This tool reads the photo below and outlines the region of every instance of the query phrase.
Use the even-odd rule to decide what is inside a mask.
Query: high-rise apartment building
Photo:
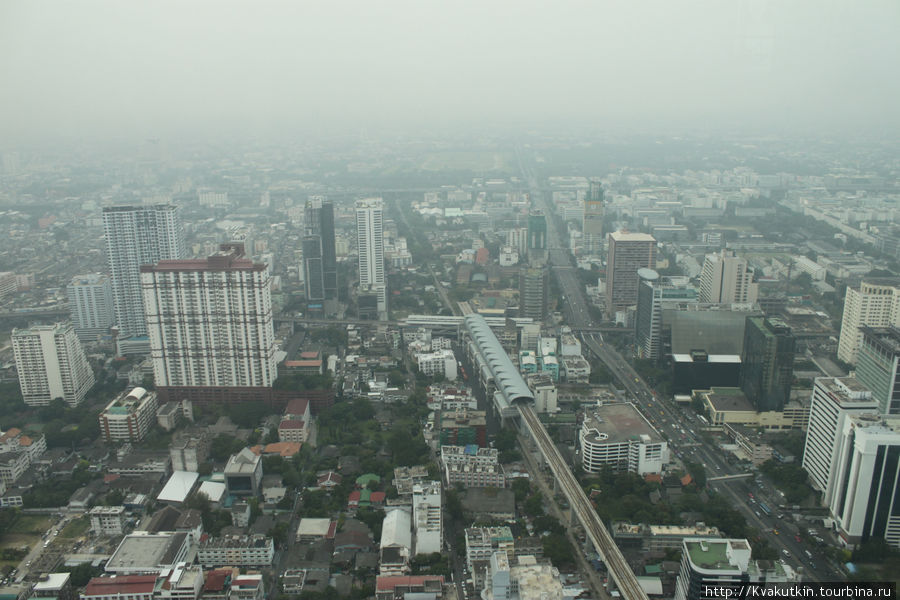
[[[307,295],[307,300],[337,299],[337,270],[333,202],[321,196],[312,196],[307,201],[305,208],[305,224],[303,244],[304,270]]]
[[[609,234],[608,239],[607,276],[606,286],[607,302],[607,312],[611,314],[636,304],[639,283],[638,270],[642,268],[655,269],[656,265],[657,241],[649,234],[618,231]]]
[[[548,304],[549,272],[547,266],[525,267],[520,269],[519,304],[519,316],[541,321],[546,317]]]
[[[71,323],[58,323],[50,326],[36,326],[26,329],[14,329],[11,337],[20,387],[24,402],[30,406],[45,406],[58,397],[72,407],[78,406],[94,383],[94,375]]]
[[[379,320],[387,320],[387,290],[385,276],[383,238],[383,202],[381,198],[369,198],[356,201],[356,215],[360,294],[374,295],[376,299],[376,309]]]
[[[836,489],[830,498],[829,509],[834,519],[838,534],[844,544],[851,547],[868,540],[882,538],[893,547],[900,548],[900,418],[883,416],[875,414],[856,414],[846,419],[839,434],[836,467],[833,477]]]
[[[111,327],[115,322],[115,312],[110,278],[106,274],[97,273],[74,276],[67,287],[68,302],[76,334],[82,342],[92,342],[97,340],[100,336],[108,333]]]
[[[302,247],[304,274],[304,280],[306,292],[307,308],[317,307],[321,308],[325,297],[324,276],[321,237],[317,235],[307,235],[302,238]]]
[[[161,260],[171,260],[183,258],[185,254],[184,236],[178,208],[173,205],[149,205],[108,207],[103,210],[103,222],[107,253],[117,325],[121,336],[146,336],[147,330],[142,302],[140,269],[142,265],[154,264]]]
[[[856,365],[857,354],[862,343],[862,333],[859,328],[863,326],[877,327],[900,326],[900,280],[893,278],[874,278],[863,280],[858,288],[847,287],[845,298],[838,349],[838,358],[847,363]]]
[[[873,328],[864,326],[860,328],[864,339],[858,353],[856,376],[873,394],[873,398],[878,404],[880,414],[900,415],[900,328],[894,327]]]
[[[686,281],[678,281],[674,278],[660,277],[655,270],[642,268],[638,270],[639,282],[636,316],[635,314],[635,333],[636,337],[635,352],[639,358],[658,360],[662,353],[662,315],[664,306],[696,302],[697,298],[697,291],[687,284],[687,278],[678,278]]]
[[[795,347],[795,339],[790,328],[778,318],[754,316],[747,318],[744,333],[743,351],[741,357],[741,366],[740,387],[758,412],[781,411],[789,400],[793,373],[793,363]]]
[[[582,232],[584,252],[589,255],[596,256],[602,254],[603,244],[604,212],[604,195],[602,187],[599,181],[593,179],[590,183],[590,190],[584,201],[584,211]]]
[[[878,404],[872,399],[872,393],[856,378],[816,378],[814,385],[802,465],[807,472],[813,488],[823,493],[822,500],[823,505],[829,505],[837,485],[833,478],[837,467],[839,434],[843,429],[844,421],[854,414],[876,413]]]
[[[758,284],[753,282],[753,272],[749,269],[746,259],[736,256],[734,252],[723,249],[720,254],[710,254],[706,256],[700,277],[700,301],[706,303],[753,303],[757,301],[758,293]]]
[[[156,387],[161,402],[186,399],[202,402],[256,400],[267,398],[277,376],[269,272],[267,265],[253,262],[244,257],[241,244],[222,244],[219,252],[205,259],[167,260],[141,267],[141,281],[147,320]]]

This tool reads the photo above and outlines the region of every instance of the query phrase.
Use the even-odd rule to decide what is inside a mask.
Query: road
[[[560,241],[558,231],[552,221],[555,209],[538,185],[536,178],[524,163],[521,153],[517,150],[522,175],[529,187],[535,205],[543,209],[548,218],[547,237],[551,270],[558,283],[562,297],[565,321],[580,337],[586,349],[602,360],[633,402],[660,432],[667,438],[670,448],[681,458],[702,464],[710,477],[734,475],[738,472],[724,459],[720,450],[711,447],[694,433],[702,425],[692,411],[685,411],[670,401],[657,398],[656,394],[617,351],[604,341],[599,329],[592,321],[585,299],[584,287],[572,265],[571,255]],[[805,553],[809,548],[795,538],[796,526],[784,524],[777,516],[780,512],[777,507],[784,502],[774,490],[757,490],[774,514],[768,516],[748,502],[749,498],[743,490],[746,482],[732,480],[710,481],[710,487],[729,497],[751,526],[755,527],[787,563],[803,567],[806,580],[829,580],[825,558],[819,555],[812,561]]]
[[[564,460],[535,413],[533,406],[519,403],[518,407],[523,423],[530,433],[551,470],[560,488],[570,503],[570,509],[574,512],[607,568],[619,591],[626,600],[639,600],[648,598],[633,572],[591,503],[575,478],[568,463]]]

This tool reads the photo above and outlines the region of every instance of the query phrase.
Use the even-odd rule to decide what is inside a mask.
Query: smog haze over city
[[[900,4],[897,0],[295,1],[6,1],[0,11],[0,600],[633,600],[784,595],[832,597],[888,597],[900,568]]]
[[[898,130],[898,81],[893,75],[900,63],[900,5],[892,0],[852,1],[775,1],[509,2],[455,2],[452,6],[418,2],[175,2],[129,3],[88,1],[67,3],[10,1],[0,8],[0,67],[6,91],[1,100],[3,141],[63,138],[155,137],[233,133],[256,136],[325,132],[513,129],[517,128],[638,131],[840,132],[844,134]]]

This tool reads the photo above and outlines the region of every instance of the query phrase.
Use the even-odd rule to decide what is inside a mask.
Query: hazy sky
[[[217,131],[223,132],[440,128],[584,126],[588,128],[758,128],[775,132],[784,127],[843,131],[855,127],[900,130],[900,0],[732,0],[452,1],[208,1],[70,1],[1,0],[0,11],[0,137],[8,142],[60,136],[149,137]]]

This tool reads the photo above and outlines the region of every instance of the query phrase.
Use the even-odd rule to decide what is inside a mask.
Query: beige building
[[[863,326],[875,327],[900,326],[900,279],[872,278],[862,282],[858,288],[848,287],[846,291],[838,349],[838,358],[847,363],[856,365],[858,351],[863,341],[863,335],[859,328]]]
[[[787,405],[783,411],[774,411],[758,412],[740,388],[724,387],[716,387],[709,390],[693,390],[694,395],[700,398],[708,412],[710,424],[714,426],[723,426],[727,424],[761,427],[769,430],[805,429],[809,419],[809,406],[793,401]]]

